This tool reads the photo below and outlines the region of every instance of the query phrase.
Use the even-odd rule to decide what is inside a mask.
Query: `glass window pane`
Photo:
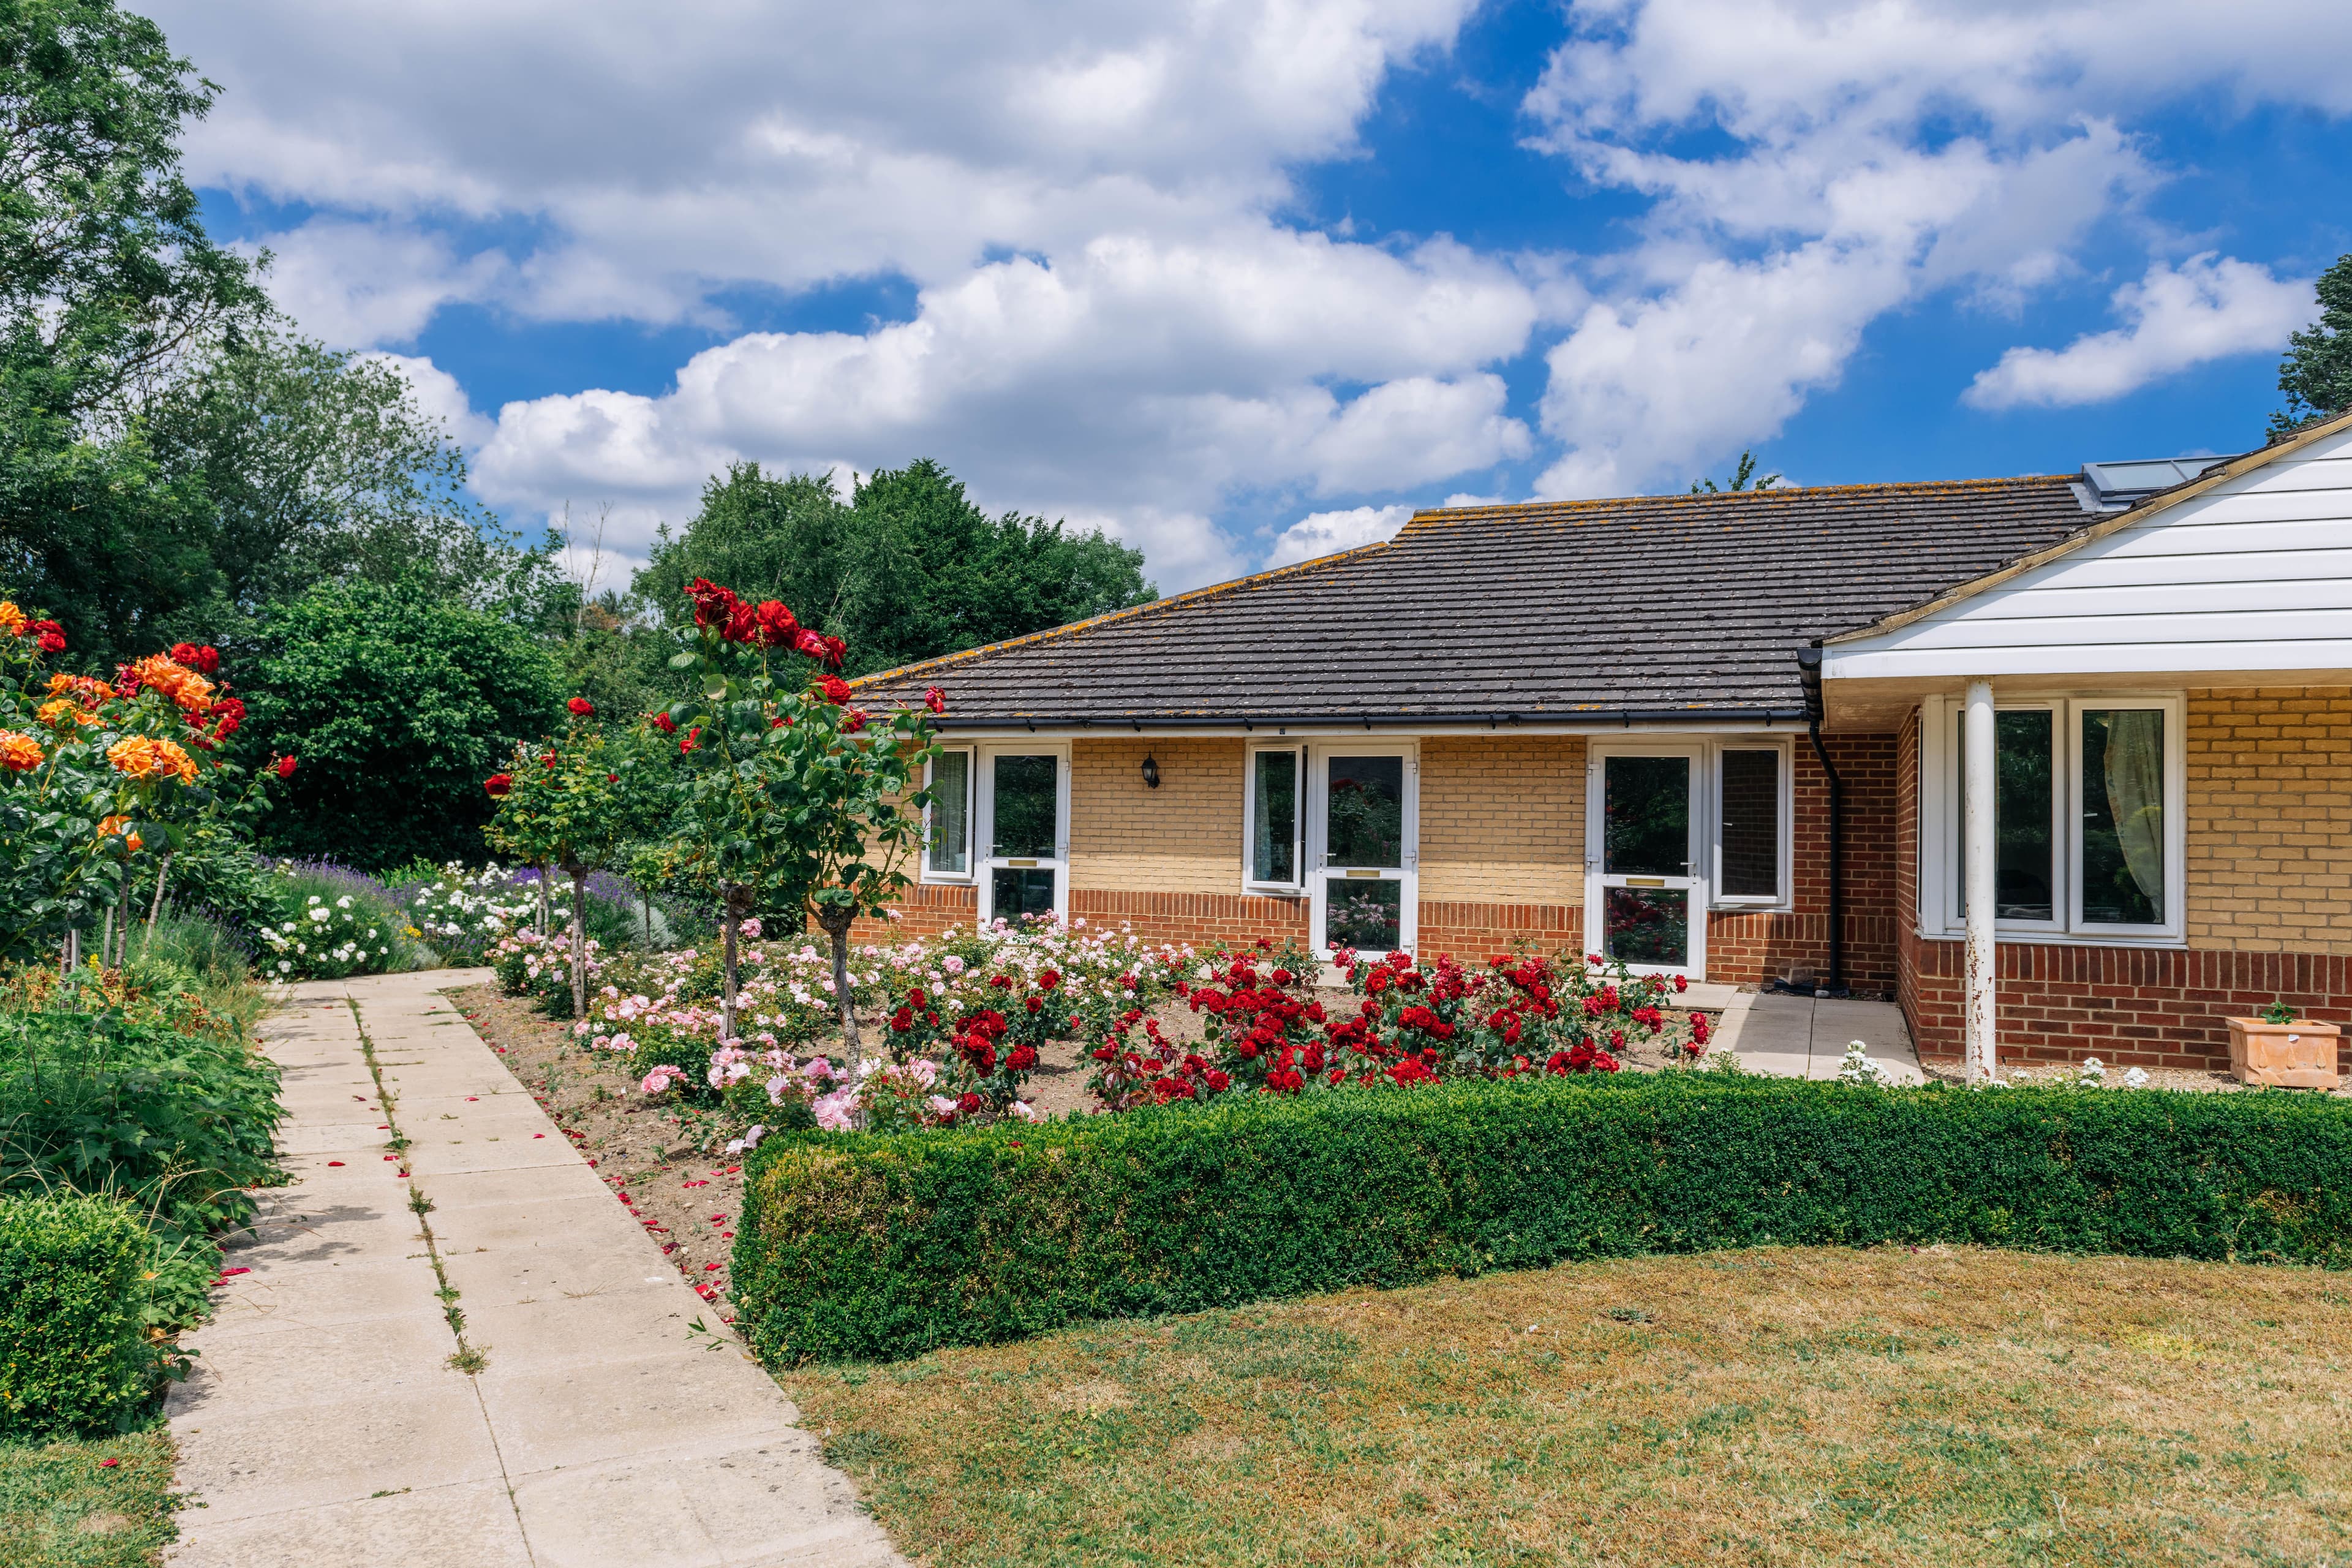
[[[1362,952],[1387,952],[1395,950],[1401,942],[1402,882],[1393,879],[1333,879],[1327,883],[1326,941],[1328,945],[1349,947]]]
[[[2083,918],[2086,922],[2153,925],[2164,923],[2164,713],[2158,710],[2085,710],[2083,715],[2082,762]]]
[[[1055,852],[1057,757],[1049,755],[998,755],[992,762],[993,805],[993,856],[1052,858]]]
[[[1049,917],[1055,911],[1056,871],[1047,867],[1036,868],[997,867],[992,873],[992,917],[1018,924],[1023,919]]]
[[[1260,883],[1291,884],[1297,882],[1297,752],[1291,751],[1263,751],[1254,753],[1252,879]]]
[[[1727,751],[1722,753],[1722,894],[1734,897],[1777,898],[1780,893],[1779,839],[1780,752],[1776,749]]]
[[[971,752],[952,750],[937,757],[932,765],[929,863],[934,872],[961,875],[969,871],[969,816]]]
[[[1690,874],[1690,762],[1683,757],[1611,756],[1604,762],[1604,872],[1681,877]]]
[[[2044,709],[1996,712],[1996,919],[2017,921],[2054,920],[2055,850],[2053,833],[2054,713]],[[1958,880],[1962,913],[1966,907],[1966,797],[1965,716],[1955,734],[1958,770],[1960,864]]]
[[[1606,955],[1630,963],[1682,966],[1688,963],[1688,894],[1685,889],[1612,887],[1606,889]]]
[[[1334,757],[1328,760],[1328,787],[1326,808],[1327,865],[1337,867],[1401,868],[1404,763],[1400,756]]]

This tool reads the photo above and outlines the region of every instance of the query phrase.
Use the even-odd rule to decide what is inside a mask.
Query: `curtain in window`
[[[2105,714],[2107,734],[2104,763],[2107,794],[2119,845],[2133,881],[2154,906],[2161,910],[2164,886],[2162,802],[2162,712],[2158,710],[2118,710]]]

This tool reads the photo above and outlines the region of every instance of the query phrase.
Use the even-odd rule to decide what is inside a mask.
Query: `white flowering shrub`
[[[536,891],[530,884],[515,885],[513,872],[494,863],[478,869],[452,861],[440,868],[430,879],[412,884],[402,890],[402,903],[423,939],[456,964],[485,963],[500,940],[533,922],[537,906]],[[559,911],[559,923],[569,920],[568,908]]]
[[[321,894],[310,893],[281,918],[262,925],[257,933],[269,952],[263,967],[280,980],[334,979],[356,974],[382,973],[393,968],[398,931],[382,906],[347,893],[330,900]]]
[[[1894,1075],[1886,1068],[1868,1057],[1865,1042],[1857,1039],[1850,1042],[1836,1076],[1839,1082],[1869,1087],[1891,1087],[1895,1081]]]

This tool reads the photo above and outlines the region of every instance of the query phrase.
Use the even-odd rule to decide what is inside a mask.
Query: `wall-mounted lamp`
[[[1161,783],[1159,766],[1153,757],[1148,753],[1141,765],[1141,773],[1148,788],[1157,789]]]

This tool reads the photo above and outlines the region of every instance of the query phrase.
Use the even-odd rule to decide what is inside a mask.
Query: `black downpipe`
[[[1822,649],[1816,645],[1797,651],[1805,701],[1805,720],[1811,748],[1827,778],[1830,797],[1829,977],[1826,992],[1843,996],[1848,990],[1843,973],[1843,783],[1824,747],[1821,728],[1824,713],[1822,688]]]

